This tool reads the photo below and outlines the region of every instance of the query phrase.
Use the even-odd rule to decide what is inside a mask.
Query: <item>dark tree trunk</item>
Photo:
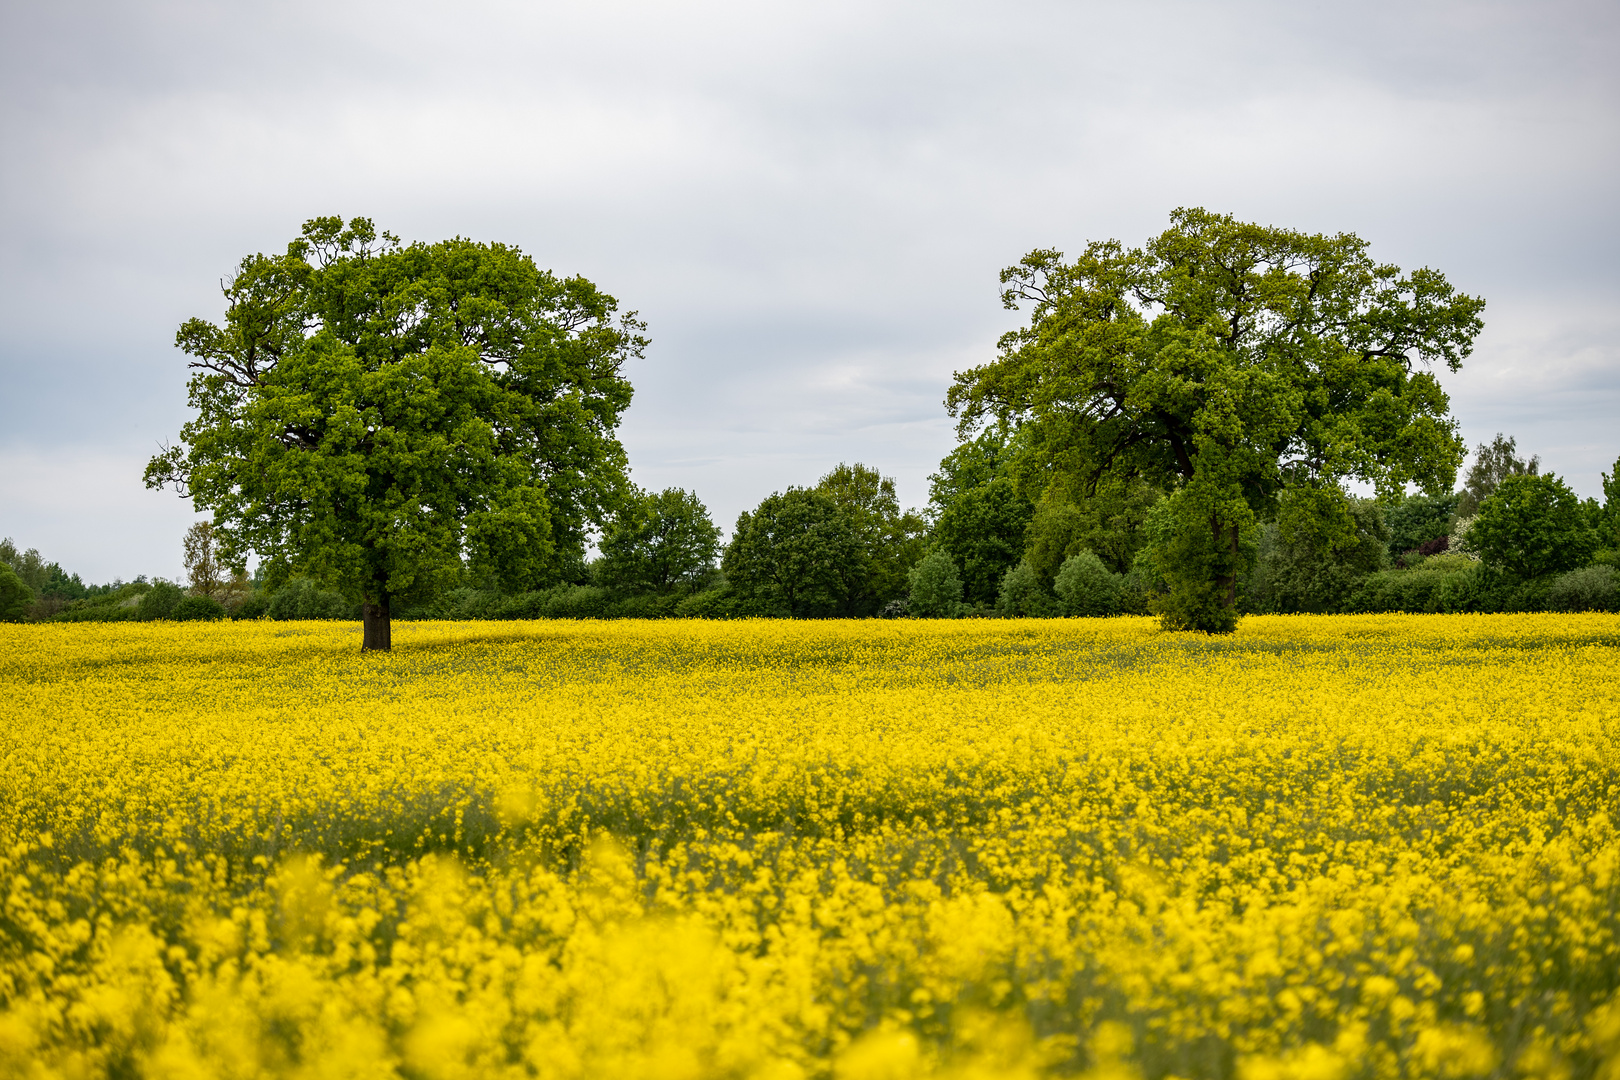
[[[362,603],[363,638],[362,651],[374,650],[391,651],[391,624],[388,594],[384,591],[376,604],[368,601]]]

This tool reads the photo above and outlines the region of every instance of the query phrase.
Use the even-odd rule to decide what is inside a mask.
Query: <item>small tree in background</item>
[[[1539,456],[1533,456],[1527,460],[1516,456],[1516,440],[1498,432],[1490,444],[1481,443],[1476,449],[1475,461],[1466,475],[1455,512],[1460,517],[1471,517],[1478,513],[1481,503],[1492,494],[1509,475],[1537,475],[1539,468]]]
[[[848,516],[829,495],[815,489],[793,488],[767,497],[753,512],[742,512],[722,563],[727,580],[742,602],[752,613],[798,617],[828,617],[848,614],[851,597],[866,573],[864,548]]]
[[[1095,553],[1089,550],[1082,550],[1066,559],[1055,578],[1054,587],[1065,615],[1085,617],[1117,615],[1120,611],[1120,596],[1123,586],[1123,577],[1112,572]]]
[[[964,612],[962,581],[952,558],[944,550],[936,549],[918,562],[911,570],[908,576],[910,592],[908,613],[914,617],[933,618],[956,617]]]
[[[829,496],[846,514],[862,546],[867,570],[864,577],[854,588],[848,604],[852,614],[872,614],[886,603],[906,594],[908,572],[922,555],[926,522],[915,511],[901,511],[894,480],[881,475],[877,469],[858,463],[851,465],[841,463],[818,481],[817,490]]]
[[[1391,557],[1398,557],[1407,552],[1419,549],[1449,535],[1461,496],[1456,494],[1429,496],[1416,494],[1391,504],[1383,511],[1384,522],[1389,531],[1388,551]]]
[[[1487,564],[1501,567],[1526,580],[1584,566],[1598,548],[1598,538],[1577,495],[1555,475],[1538,475],[1527,472],[1509,474],[1481,504],[1468,530],[1467,541]]]
[[[708,510],[695,493],[671,487],[658,494],[638,492],[606,524],[599,546],[601,557],[597,576],[602,585],[636,592],[666,594],[683,587],[698,585],[713,572],[719,553],[720,529],[712,523]]]
[[[183,562],[188,574],[188,584],[193,595],[207,597],[217,600],[225,585],[223,574],[224,570],[217,559],[212,524],[206,521],[199,521],[189,528],[183,539]]]
[[[1021,561],[1025,547],[1027,529],[1033,514],[1033,505],[1020,494],[1010,476],[999,476],[961,494],[940,515],[933,527],[933,541],[950,554],[960,567],[965,597],[970,603],[989,604],[997,601],[1000,585],[1006,573]]]
[[[1009,617],[1049,617],[1055,614],[1058,606],[1056,601],[1046,590],[1035,567],[1026,559],[1021,561],[1004,575],[998,592],[996,609],[1001,615]]]

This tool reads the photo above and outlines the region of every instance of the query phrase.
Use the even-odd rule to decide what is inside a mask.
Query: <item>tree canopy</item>
[[[1166,625],[1220,631],[1234,625],[1243,531],[1275,511],[1279,494],[1289,488],[1334,489],[1353,477],[1389,495],[1412,483],[1434,495],[1449,489],[1464,454],[1445,394],[1427,365],[1458,369],[1481,328],[1482,300],[1459,293],[1435,269],[1402,270],[1371,260],[1365,242],[1349,233],[1326,236],[1252,224],[1200,209],[1179,209],[1164,232],[1141,248],[1128,249],[1115,240],[1093,242],[1071,263],[1055,250],[1036,250],[1001,275],[1007,308],[1031,307],[1029,325],[1003,336],[996,361],[957,375],[945,402],[965,438],[986,421],[1017,428],[1040,467],[1093,486],[1106,477],[1139,477],[1169,493],[1178,530],[1161,562],[1171,587],[1161,607]]]
[[[671,487],[660,493],[638,493],[619,509],[605,527],[599,544],[601,559],[597,574],[604,585],[625,590],[663,594],[700,583],[712,572],[719,553],[720,529],[714,525],[705,506],[695,493]]]
[[[614,431],[632,393],[621,367],[647,344],[633,313],[616,318],[617,302],[581,277],[557,278],[515,247],[465,240],[405,244],[363,219],[311,219],[282,255],[250,255],[223,287],[228,309],[221,325],[194,318],[181,325],[176,342],[190,358],[189,404],[197,413],[181,430],[179,444],[155,456],[146,469],[147,486],[173,485],[212,515],[221,561],[235,567],[256,553],[276,577],[300,572],[339,589],[364,606],[365,648],[388,648],[390,600],[433,590],[466,569],[511,589],[532,587],[555,575],[559,560],[582,550],[588,530],[617,505],[626,490],[625,457]]]

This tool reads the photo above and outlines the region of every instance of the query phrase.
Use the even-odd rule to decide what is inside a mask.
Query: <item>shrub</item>
[[[729,585],[723,584],[717,587],[692,594],[680,600],[675,607],[675,616],[685,618],[730,618],[737,614],[735,597]]]
[[[267,614],[272,620],[336,620],[351,621],[359,618],[359,605],[351,601],[335,590],[323,589],[314,581],[305,577],[297,577],[289,581],[275,592],[269,603]]]
[[[1613,567],[1606,565],[1593,565],[1574,570],[1558,576],[1551,583],[1545,599],[1546,606],[1551,610],[1571,612],[1590,611],[1614,611],[1620,608],[1620,576]]]
[[[921,560],[910,571],[908,577],[910,589],[908,604],[908,614],[913,617],[932,618],[955,618],[966,612],[963,600],[964,587],[955,562],[947,552],[937,548]]]
[[[186,595],[178,585],[165,581],[159,580],[143,595],[139,603],[138,616],[143,621],[170,619],[176,618],[175,611]]]
[[[263,618],[268,614],[270,603],[270,596],[263,590],[256,589],[247,595],[230,613],[232,620],[249,620]]]
[[[1006,571],[997,594],[996,612],[1006,617],[1050,617],[1058,612],[1058,602],[1043,587],[1038,572],[1028,560],[1020,560],[1018,564]]]
[[[171,617],[178,621],[210,621],[224,619],[227,613],[223,605],[212,597],[204,595],[193,595],[183,597],[173,610]]]
[[[1124,583],[1123,576],[1112,573],[1097,555],[1089,550],[1084,550],[1064,560],[1055,578],[1054,586],[1064,614],[1072,616],[1105,616],[1118,614],[1120,610],[1120,597]]]

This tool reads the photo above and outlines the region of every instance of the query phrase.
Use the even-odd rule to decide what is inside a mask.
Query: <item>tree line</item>
[[[1157,613],[1166,628],[1226,632],[1245,611],[1468,610],[1613,605],[1617,499],[1605,474],[1605,502],[1582,501],[1503,436],[1483,447],[1459,492],[1452,490],[1466,451],[1432,367],[1458,370],[1482,327],[1483,300],[1456,291],[1438,271],[1377,264],[1354,234],[1312,235],[1184,208],[1144,246],[1095,241],[1075,259],[1040,249],[1001,273],[1003,304],[1028,320],[1001,338],[994,360],[956,376],[944,399],[961,439],[933,476],[926,509],[901,510],[892,480],[865,464],[839,464],[811,487],[787,487],[740,515],[727,545],[695,493],[636,489],[615,430],[632,394],[622,366],[646,349],[645,325],[587,280],[553,276],[516,248],[467,240],[405,244],[363,219],[314,218],[282,254],[249,256],[226,285],[224,321],[187,320],[176,339],[189,358],[191,419],[146,469],[148,486],[176,488],[212,519],[187,539],[218,569],[178,586],[140,582],[70,600],[50,617],[360,616],[364,648],[389,648],[392,617],[703,616],[845,617]]]

